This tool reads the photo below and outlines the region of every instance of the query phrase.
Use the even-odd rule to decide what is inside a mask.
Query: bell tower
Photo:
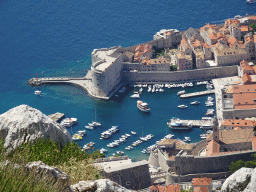
[[[216,140],[214,141],[219,142],[219,129],[217,117],[215,116],[213,120],[213,140]]]

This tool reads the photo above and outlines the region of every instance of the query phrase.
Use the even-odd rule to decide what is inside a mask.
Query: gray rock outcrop
[[[221,189],[222,192],[240,192],[242,191],[247,192],[251,192],[256,191],[256,167],[255,169],[251,168],[242,168],[238,170],[226,179],[226,180],[223,184],[222,188]]]
[[[40,111],[31,107],[27,105],[20,105],[0,115],[0,139],[4,139],[4,145],[7,149],[8,152],[22,144],[23,142],[27,142],[36,140],[44,137],[51,140],[56,141],[61,145],[64,145],[67,141],[71,142],[71,136],[67,129],[55,122]]]
[[[83,192],[87,191],[104,192],[132,192],[132,190],[129,190],[125,188],[110,180],[106,179],[98,179],[100,180],[90,181],[81,181],[78,183],[70,186],[71,190],[73,190],[73,192]]]
[[[40,161],[36,161],[34,162],[30,162],[24,167],[30,170],[34,170],[35,172],[39,174],[43,173],[49,176],[53,179],[54,183],[58,181],[62,186],[69,187],[69,177],[66,173],[59,169],[55,167],[51,166],[49,166]]]

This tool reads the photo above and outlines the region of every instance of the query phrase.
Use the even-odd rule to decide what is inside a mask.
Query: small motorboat
[[[100,151],[100,153],[105,153],[109,151],[103,148],[101,148]]]
[[[194,101],[189,104],[193,105],[199,105],[201,103],[198,101]]]
[[[188,107],[185,105],[178,105],[178,108],[181,108],[184,109]]]
[[[182,141],[186,142],[190,142],[191,141],[190,137],[184,137],[186,138]]]
[[[131,134],[136,135],[137,133],[133,131],[131,131]]]
[[[140,94],[134,94],[130,96],[131,98],[135,99],[139,99],[140,98]]]
[[[128,146],[124,149],[129,150],[133,149],[133,147],[129,146]]]
[[[94,127],[90,126],[85,126],[85,128],[90,130],[94,130]]]
[[[35,93],[35,95],[41,95],[41,91],[37,90],[33,93]]]
[[[123,155],[125,153],[122,151],[117,151],[116,153],[119,155]]]
[[[185,94],[185,90],[181,90],[183,91],[180,91],[176,94],[179,96]]]

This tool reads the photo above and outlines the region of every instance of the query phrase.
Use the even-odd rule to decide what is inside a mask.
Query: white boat
[[[137,108],[144,112],[149,112],[150,110],[150,109],[147,103],[146,103],[142,101],[138,100],[137,103]]]
[[[207,97],[207,101],[213,101],[213,97],[209,96]]]
[[[185,90],[181,90],[183,91],[180,91],[176,94],[179,96],[183,94],[185,94]]]
[[[136,135],[137,133],[133,131],[131,131],[131,134]]]
[[[126,142],[126,138],[120,138],[119,141],[122,142]]]
[[[150,86],[148,89],[148,92],[152,92],[150,91],[152,90]]]
[[[210,116],[212,116],[214,113],[214,109],[208,109],[205,115]]]
[[[124,134],[128,137],[132,136],[129,134],[128,134]]]
[[[252,4],[250,3],[254,3],[254,0],[246,0],[246,2]]]
[[[200,126],[201,129],[212,129],[213,128],[212,125],[207,124],[205,125]]]
[[[202,120],[212,120],[214,118],[210,117],[202,117]]]
[[[192,127],[192,126],[191,122],[188,122],[186,123],[179,119],[176,119],[172,124],[171,121],[168,121],[167,124],[171,129],[175,129],[179,130],[184,129],[191,129]]]
[[[124,135],[121,135],[121,137],[126,139],[128,136]]]
[[[164,89],[160,88],[159,91],[160,92],[164,92]]]
[[[174,137],[174,135],[173,134],[169,134],[164,137],[166,139],[170,139]]]
[[[76,141],[80,140],[80,139],[76,137],[72,137],[73,142],[74,141]]]
[[[66,118],[62,120],[60,124],[61,125],[65,127],[70,127],[75,124],[77,123],[77,118]]]
[[[111,143],[110,143],[106,145],[108,146],[106,147],[112,148],[115,146]]]
[[[143,88],[140,88],[139,91],[139,93],[142,93],[143,92]]]
[[[214,105],[214,103],[212,102],[207,102],[205,105],[208,107],[210,107]]]
[[[148,141],[148,138],[146,137],[141,137],[139,138],[143,141]]]
[[[41,91],[37,90],[33,93],[36,95],[41,95]]]
[[[116,153],[119,155],[123,155],[125,153],[122,151],[117,151]]]
[[[178,108],[181,108],[184,109],[188,107],[185,105],[178,105]]]
[[[85,135],[86,134],[86,130],[79,130],[78,133],[81,134]]]
[[[199,105],[201,103],[198,101],[194,101],[189,104],[193,105]]]
[[[186,142],[190,142],[191,141],[190,137],[184,137],[186,138],[182,141]]]
[[[109,150],[107,150],[103,148],[101,148],[100,151],[100,153],[105,153]]]
[[[131,98],[135,99],[139,99],[140,98],[140,94],[134,94],[130,96]]]
[[[94,130],[94,127],[90,126],[85,126],[85,128],[90,130]]]
[[[133,149],[133,147],[129,146],[128,146],[124,149],[129,150]]]

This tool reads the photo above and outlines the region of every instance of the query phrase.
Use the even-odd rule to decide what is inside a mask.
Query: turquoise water
[[[33,94],[36,88],[28,86],[26,82],[37,73],[39,77],[52,76],[68,76],[81,77],[85,75],[91,64],[90,56],[92,49],[120,45],[124,47],[151,40],[156,32],[163,28],[176,28],[180,30],[184,30],[190,27],[202,27],[206,22],[219,23],[236,15],[255,14],[255,4],[246,4],[244,0],[223,1],[201,0],[194,1],[190,0],[177,1],[145,0],[138,1],[132,0],[117,0],[109,1],[105,0],[83,1],[49,0],[17,1],[0,1],[0,25],[1,29],[0,48],[1,67],[0,72],[0,113],[4,113],[11,108],[21,104],[27,104],[42,111],[47,115],[58,111],[65,113],[66,117],[78,117],[78,125],[72,128],[72,132],[83,129],[86,124],[95,118],[95,108],[97,112],[97,120],[101,122],[103,126],[95,131],[87,131],[87,136],[79,143],[82,145],[91,141],[96,142],[96,148],[105,147],[107,143],[132,130],[136,131],[140,135],[150,133],[155,135],[154,139],[141,145],[135,150],[125,153],[134,159],[141,159],[147,157],[141,153],[142,149],[171,132],[166,125],[167,120],[174,116],[181,118],[201,119],[206,111],[206,106],[189,106],[185,111],[177,108],[177,104],[187,104],[195,99],[180,100],[175,94],[181,89],[167,90],[163,93],[152,94],[146,93],[142,95],[142,100],[150,104],[151,112],[149,116],[136,109],[136,101],[128,97],[132,94],[131,90],[126,92],[126,96],[120,101],[101,101],[92,99],[80,88],[65,85],[43,86],[39,88],[43,94],[40,98]],[[99,140],[100,133],[113,125],[119,125],[121,131],[108,141]],[[198,141],[201,130],[195,129],[189,132],[174,132],[176,138],[191,137],[193,141]],[[123,150],[125,146],[132,143],[138,136],[128,139],[127,144],[121,144],[117,150]],[[187,89],[192,92],[205,89],[196,87]],[[207,97],[199,97],[199,101],[203,102]],[[115,151],[111,151],[107,154],[111,154]]]

